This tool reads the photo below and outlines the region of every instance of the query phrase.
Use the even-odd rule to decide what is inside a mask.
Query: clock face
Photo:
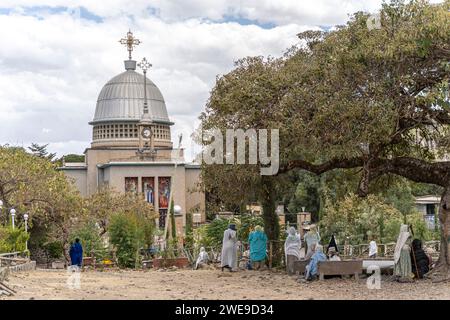
[[[150,138],[152,133],[151,134],[151,129],[147,127],[144,127],[142,131],[142,136],[145,138]]]

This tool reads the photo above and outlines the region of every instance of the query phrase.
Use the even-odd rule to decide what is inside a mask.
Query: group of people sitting
[[[304,238],[306,246],[306,256],[302,249],[302,243],[301,238],[294,227],[290,227],[288,230],[288,235],[285,241],[285,259],[287,272],[291,275],[295,273],[294,268],[295,261],[302,260],[308,261],[305,270],[306,270],[304,278],[298,279],[302,281],[310,281],[318,277],[318,263],[324,261],[341,261],[341,260],[334,235],[331,239],[327,249],[327,254],[324,253],[323,246],[319,243],[321,239],[319,234],[313,225],[305,235]]]
[[[301,281],[310,281],[316,279],[318,275],[318,268],[319,262],[328,261],[341,261],[337,244],[334,235],[331,238],[325,254],[324,248],[320,243],[321,238],[314,224],[304,236],[305,247],[302,250],[302,240],[296,229],[293,227],[288,228],[287,235],[284,246],[286,268],[287,272],[291,275],[295,273],[294,267],[295,261],[302,260],[307,262],[304,278],[298,279]],[[411,233],[407,225],[402,225],[399,234],[394,254],[394,276],[400,281],[407,281],[415,277],[421,278],[430,270],[432,261],[431,257],[425,253],[422,247],[422,242],[418,239],[411,240]],[[250,233],[248,239],[249,246],[247,251],[249,260],[247,266],[248,269],[258,270],[265,267],[267,256],[267,246],[268,238],[261,226],[256,226]],[[235,224],[230,224],[223,234],[223,243],[221,255],[221,268],[223,272],[227,268],[230,272],[238,270],[238,251],[241,244],[238,240],[236,226]],[[202,247],[195,265],[195,270],[205,264],[209,263],[210,259],[204,247]],[[376,258],[378,250],[376,243],[373,239],[369,245],[369,258]]]

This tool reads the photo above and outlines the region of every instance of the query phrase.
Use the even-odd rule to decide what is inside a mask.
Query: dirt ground
[[[256,271],[242,271],[234,273],[224,272],[217,270],[178,270],[120,271],[85,271],[81,273],[81,289],[70,289],[67,285],[68,273],[64,270],[48,270],[38,269],[34,271],[11,274],[6,284],[18,292],[14,297],[0,297],[0,299],[73,299],[77,300],[114,299],[219,299],[229,300],[252,299],[443,299],[450,300],[450,283],[441,283],[435,284],[428,280],[423,280],[412,283],[402,283],[392,282],[387,278],[383,277],[380,290],[371,290],[367,288],[366,279],[353,280],[336,278],[308,283],[298,283],[295,276],[289,276],[282,272]]]

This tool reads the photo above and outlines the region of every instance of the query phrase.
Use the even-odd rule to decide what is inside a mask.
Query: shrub
[[[0,253],[13,252],[19,251],[21,252],[25,251],[26,246],[26,242],[29,238],[29,233],[25,232],[23,228],[18,228],[12,229],[12,227],[4,227],[0,226]]]
[[[63,244],[59,241],[55,241],[47,243],[46,243],[42,245],[42,247],[45,251],[49,259],[58,259],[62,257],[63,255],[64,249]]]
[[[111,244],[116,248],[116,252],[119,265],[122,267],[137,267],[140,262],[140,249],[144,247],[150,247],[153,241],[153,237],[155,226],[154,220],[149,220],[136,214],[128,213],[126,214],[120,213],[112,216],[109,227],[109,235]]]
[[[230,223],[235,223],[237,228],[237,236],[239,241],[247,242],[250,231],[252,229],[257,225],[260,225],[264,227],[264,222],[261,216],[243,215],[230,219],[226,219],[218,218],[214,220],[209,224],[205,225],[201,227],[196,230],[197,234],[196,238],[200,240],[198,244],[200,246],[205,246],[220,247],[222,244],[223,236],[224,232],[227,228]]]
[[[355,244],[366,243],[371,237],[380,243],[395,240],[398,233],[399,227],[402,222],[403,216],[400,211],[387,204],[379,197],[371,195],[365,198],[361,198],[354,194],[351,194],[335,205],[327,204],[324,211],[324,216],[320,223],[322,230],[322,236],[324,243],[334,234],[336,238],[344,241],[345,237],[349,237],[351,242]]]
[[[341,201],[334,205],[327,203],[324,216],[320,223],[322,230],[322,239],[325,244],[333,233],[342,243],[346,237],[350,238],[351,243],[356,244],[367,243],[371,238],[380,243],[396,242],[398,236],[400,225],[404,223],[412,225],[415,233],[414,237],[424,240],[431,240],[434,235],[427,227],[422,215],[416,211],[405,215],[391,205],[385,203],[383,199],[374,195],[370,195],[365,198],[361,198],[354,194],[350,194]]]
[[[107,249],[104,244],[100,235],[100,230],[94,222],[90,221],[72,231],[69,239],[71,243],[74,242],[76,238],[79,238],[83,248],[84,256],[91,256],[92,252],[96,258],[103,259],[107,257]]]

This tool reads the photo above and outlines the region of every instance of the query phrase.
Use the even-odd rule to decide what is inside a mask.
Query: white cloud
[[[3,121],[0,127],[0,143],[23,144],[27,145],[31,142],[50,143],[49,149],[61,155],[65,153],[81,153],[90,144],[91,128],[88,123],[93,117],[97,96],[103,86],[110,78],[123,71],[123,60],[127,58],[127,53],[117,41],[130,29],[143,41],[132,55],[139,60],[144,56],[154,65],[148,75],[161,90],[165,98],[170,118],[176,123],[172,130],[173,142],[179,133],[183,132],[186,155],[189,159],[194,149],[188,137],[198,124],[197,118],[204,106],[217,74],[224,74],[231,69],[235,60],[248,55],[270,55],[279,56],[284,50],[297,42],[296,34],[304,30],[326,24],[341,23],[346,20],[346,14],[361,8],[373,8],[377,6],[368,1],[276,1],[215,1],[213,5],[207,0],[175,1],[132,1],[114,0],[107,3],[95,1],[39,0],[39,6],[64,6],[71,7],[82,6],[103,19],[102,23],[78,18],[71,12],[36,9],[31,13],[26,7],[37,6],[36,1],[26,0],[2,0],[0,8],[16,8],[8,14],[0,14],[0,37],[2,41],[0,48],[0,116]],[[256,25],[243,25],[236,22],[227,21],[224,17],[233,16],[277,24],[275,28],[265,29]],[[146,9],[150,6],[157,9],[152,14]]]

